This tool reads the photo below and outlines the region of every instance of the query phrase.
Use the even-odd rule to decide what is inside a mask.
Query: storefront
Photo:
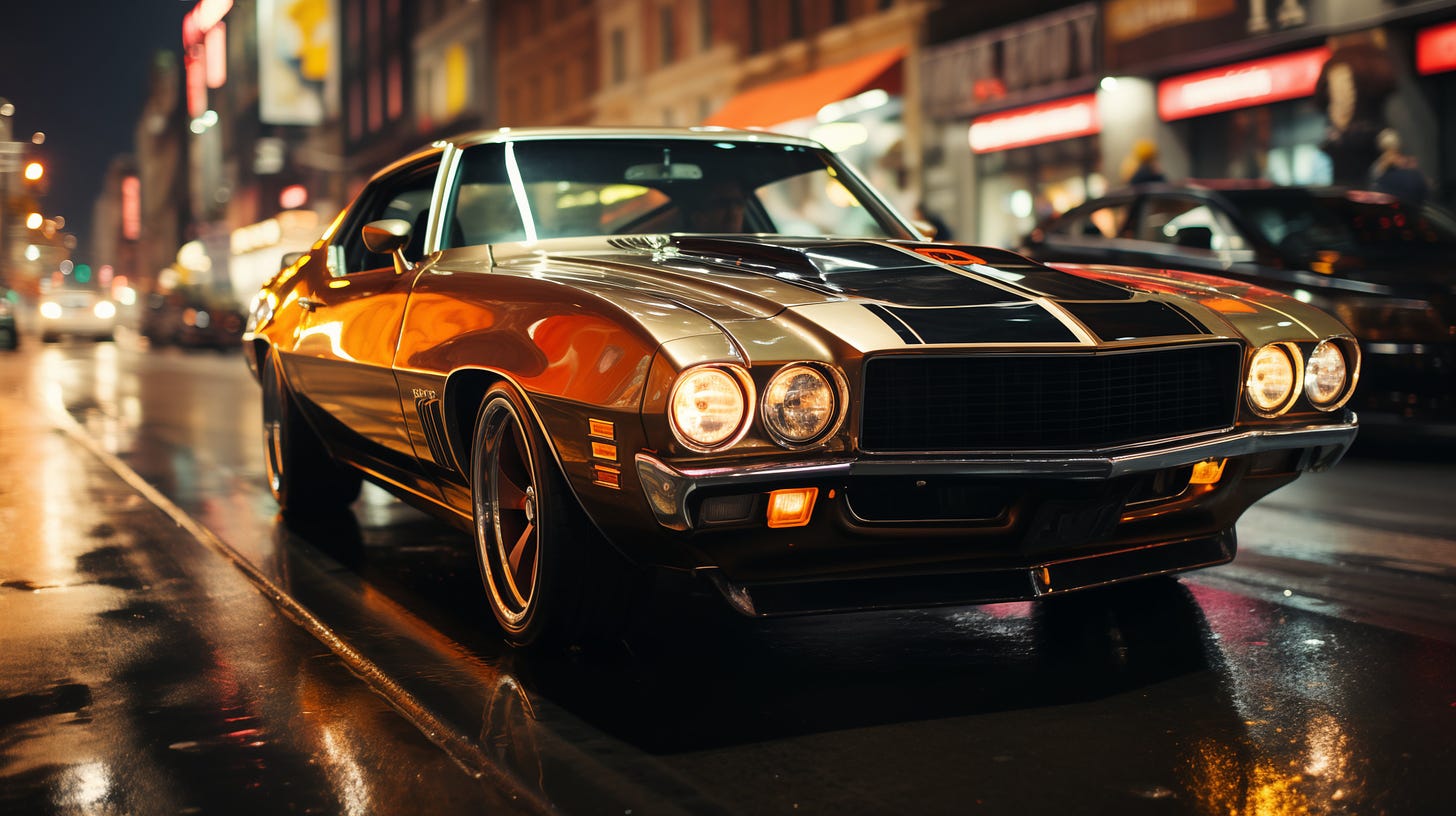
[[[1326,116],[1314,102],[1321,75],[1332,53],[1326,47],[1317,47],[1170,77],[1157,83],[1157,111],[1162,122],[1174,123],[1173,133],[1187,149],[1190,179],[1262,179],[1278,184],[1328,184],[1334,179],[1331,157],[1320,147],[1327,134]]]
[[[1102,118],[1096,93],[1100,76],[1097,3],[1085,4],[927,48],[921,63],[921,85],[927,123],[923,187],[926,208],[950,225],[953,239],[1014,247],[1039,217],[1074,206],[1105,188],[1103,173]]]
[[[741,128],[756,128],[807,137],[821,142],[866,174],[878,189],[887,194],[897,206],[909,210],[910,181],[905,174],[903,103],[903,66],[907,49],[895,46],[815,70],[807,74],[761,85],[739,93],[702,124]]]
[[[1096,95],[1086,94],[975,118],[967,129],[970,148],[976,159],[976,174],[980,182],[975,204],[977,241],[1014,247],[1038,220],[1077,205],[1106,191],[1098,139],[1101,128]]]
[[[1416,34],[1414,52],[1416,71],[1421,78],[1420,83],[1433,110],[1435,145],[1442,146],[1456,145],[1456,20],[1422,28]],[[1450,149],[1436,149],[1431,162],[1423,162],[1426,171],[1436,183],[1438,195],[1449,206],[1456,206],[1456,157]]]

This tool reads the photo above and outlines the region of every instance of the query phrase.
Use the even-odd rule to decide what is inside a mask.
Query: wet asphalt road
[[[1240,523],[1241,553],[1235,564],[1129,592],[1089,593],[1054,604],[1018,604],[755,622],[735,617],[709,595],[664,593],[647,600],[620,651],[545,659],[506,650],[492,632],[468,539],[368,488],[351,515],[303,530],[282,524],[263,484],[258,395],[238,355],[143,351],[125,336],[118,344],[27,346],[0,361],[0,812],[651,813],[1449,813],[1453,803],[1449,775],[1456,762],[1456,473],[1448,457],[1386,459],[1381,445],[1270,496]]]

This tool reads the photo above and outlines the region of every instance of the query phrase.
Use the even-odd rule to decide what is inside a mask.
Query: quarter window
[[[407,259],[418,260],[422,255],[430,205],[439,164],[438,160],[432,160],[401,171],[381,180],[365,190],[356,201],[354,211],[347,220],[338,239],[343,268],[335,273],[350,274],[368,270],[394,267],[390,256],[370,252],[363,242],[362,227],[371,222],[384,219],[401,219],[411,223],[413,230],[411,241],[405,252]]]

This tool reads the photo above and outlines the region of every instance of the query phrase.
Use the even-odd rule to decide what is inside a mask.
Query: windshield
[[[816,237],[911,238],[896,216],[877,201],[854,175],[841,168],[827,151],[796,145],[687,139],[585,139],[581,140],[531,140],[471,147],[464,152],[449,214],[452,220],[446,246],[581,236],[668,233],[732,234],[763,233]]]
[[[1450,251],[1456,247],[1456,220],[1449,212],[1430,205],[1414,209],[1385,194],[1354,191],[1344,194],[1316,195],[1292,190],[1288,191],[1228,191],[1225,195],[1266,240],[1284,250],[1297,252],[1326,249],[1353,252],[1373,252]]]

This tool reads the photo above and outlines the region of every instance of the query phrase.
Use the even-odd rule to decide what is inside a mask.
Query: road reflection
[[[1453,649],[1209,587],[1194,578],[1076,595],[1047,602],[760,621],[738,618],[704,586],[665,586],[644,601],[622,644],[607,651],[550,656],[509,650],[494,630],[468,537],[368,487],[349,514],[309,521],[281,518],[263,486],[256,389],[240,368],[221,377],[182,358],[183,379],[136,373],[164,369],[178,360],[125,361],[98,349],[47,349],[37,379],[55,384],[60,402],[102,440],[379,671],[369,680],[397,705],[413,706],[441,731],[431,736],[461,764],[511,787],[521,785],[561,810],[598,811],[605,802],[638,812],[688,811],[961,812],[966,801],[997,811],[1272,813],[1371,812],[1431,795],[1399,788],[1412,742],[1432,755],[1451,752],[1441,720],[1410,711],[1408,700],[1445,700],[1444,679],[1456,675]],[[344,733],[322,736],[330,777],[348,802],[353,750]],[[1058,779],[1029,794],[1024,779]]]

